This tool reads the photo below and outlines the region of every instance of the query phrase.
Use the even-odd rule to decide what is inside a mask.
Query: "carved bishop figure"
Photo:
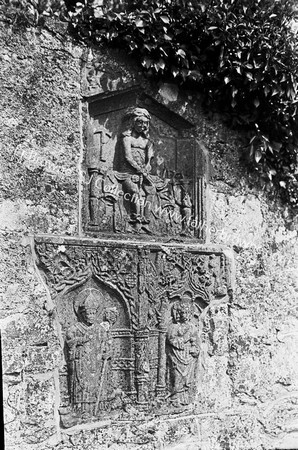
[[[113,351],[112,338],[110,330],[116,321],[118,313],[116,308],[107,308],[104,312],[102,323],[97,323],[97,315],[99,304],[99,298],[91,290],[79,303],[76,313],[78,318],[78,322],[71,326],[66,333],[66,341],[68,348],[69,379],[71,403],[77,413],[89,416],[96,416],[101,409],[107,409],[111,391],[113,387],[110,385],[109,376],[111,362],[113,355]]]

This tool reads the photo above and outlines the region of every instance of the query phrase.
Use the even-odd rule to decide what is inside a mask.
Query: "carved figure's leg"
[[[148,224],[150,221],[150,215],[153,204],[157,194],[155,186],[151,184],[149,185],[144,183],[143,187],[145,194],[143,209],[142,219],[142,223]]]
[[[182,233],[183,235],[187,234],[191,234],[189,229],[189,225],[191,217],[191,208],[187,206],[181,208],[182,224]]]
[[[140,190],[139,183],[135,182],[133,182],[131,178],[129,178],[123,181],[122,187],[124,194],[124,198],[129,204],[129,214],[130,212],[131,223],[135,223],[140,221],[141,215],[141,210],[140,203],[141,205],[140,196]]]

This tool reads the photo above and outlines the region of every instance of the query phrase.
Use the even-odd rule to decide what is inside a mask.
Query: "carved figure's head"
[[[134,108],[128,108],[125,115],[125,118],[129,118],[130,122],[131,129],[135,130],[137,134],[141,134],[148,138],[149,134],[149,126],[151,118],[151,117],[149,113],[146,109],[137,107],[132,107]]]
[[[179,322],[183,323],[186,322],[190,321],[191,317],[191,305],[188,303],[186,303],[182,302],[179,306],[179,310],[178,308],[179,314]]]
[[[103,315],[104,320],[110,323],[110,326],[113,326],[115,323],[118,317],[118,311],[116,307],[109,307],[111,308],[106,308],[104,312],[104,317]]]
[[[180,301],[178,301],[173,305],[172,310],[172,317],[174,322],[177,323],[184,323],[190,321],[192,316],[192,310],[191,297],[189,297],[188,293],[185,293]]]
[[[99,305],[98,300],[91,291],[89,294],[82,302],[79,306],[79,311],[81,319],[88,325],[91,325],[95,323],[98,307]]]

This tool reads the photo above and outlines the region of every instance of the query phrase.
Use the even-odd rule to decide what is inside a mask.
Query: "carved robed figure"
[[[168,328],[166,339],[167,356],[168,378],[168,388],[170,392],[169,397],[173,406],[188,405],[192,400],[190,394],[190,389],[194,386],[197,366],[197,360],[199,353],[198,331],[195,325],[191,320],[191,307],[190,303],[179,301],[172,306],[172,321]]]
[[[69,382],[71,403],[75,411],[89,415],[96,416],[101,409],[108,409],[112,394],[113,387],[109,381],[110,367],[113,356],[113,340],[110,330],[116,321],[118,313],[116,308],[106,308],[103,313],[103,320],[99,323],[97,319],[99,304],[99,297],[90,290],[79,303],[76,311],[78,319],[78,322],[74,324],[67,330],[66,337],[66,341],[68,349]]]

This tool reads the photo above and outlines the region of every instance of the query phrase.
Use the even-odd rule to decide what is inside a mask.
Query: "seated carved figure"
[[[168,195],[168,180],[164,180],[156,175],[151,174],[151,161],[153,157],[153,142],[150,138],[149,133],[150,115],[145,108],[135,108],[130,108],[126,113],[125,118],[130,118],[130,124],[128,129],[121,134],[120,141],[120,155],[116,177],[121,182],[124,195],[124,199],[129,205],[130,223],[138,228],[137,224],[149,225],[150,219],[150,212],[157,196],[164,207],[169,206],[174,207],[174,200]]]
[[[104,311],[102,323],[96,322],[98,306],[98,299],[91,292],[79,305],[77,314],[79,321],[70,327],[66,334],[66,341],[68,348],[69,379],[71,403],[76,412],[88,416],[96,416],[101,409],[107,409],[107,404],[110,399],[110,392],[112,388],[109,384],[109,375],[111,361],[113,354],[112,338],[110,329],[116,321],[117,317],[117,308],[108,308]]]
[[[191,321],[191,309],[190,304],[182,301],[173,305],[172,310],[172,322],[168,328],[166,341],[167,345],[168,386],[170,401],[175,406],[186,405],[190,403],[190,388],[195,384],[196,364],[199,353],[198,336],[198,332],[196,327]]]

